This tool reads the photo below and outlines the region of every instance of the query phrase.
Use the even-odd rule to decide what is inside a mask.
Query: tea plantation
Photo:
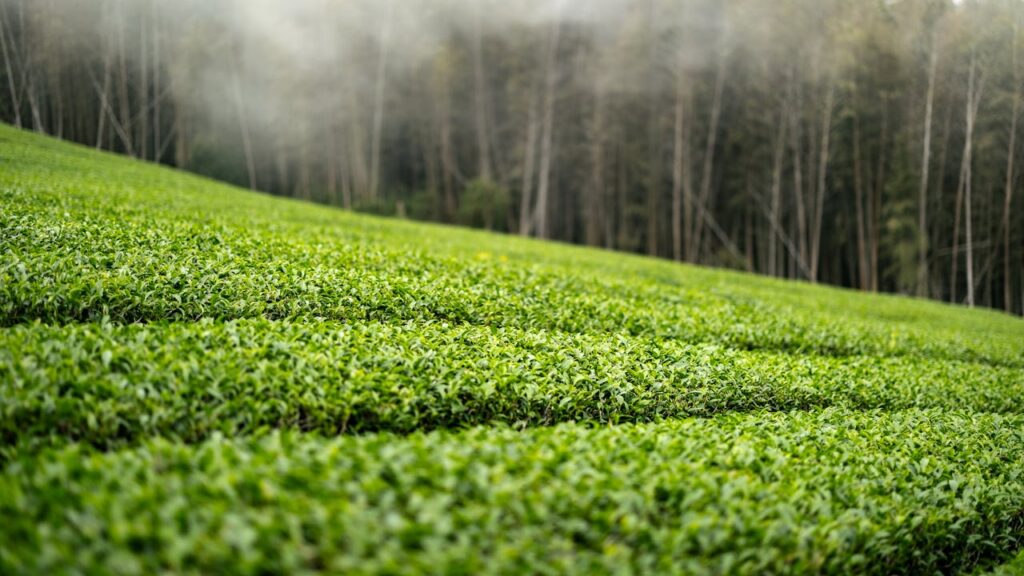
[[[0,574],[312,573],[413,574],[974,573],[994,568],[1007,575],[1024,569],[1018,554],[1024,543],[1024,321],[1003,314],[905,298],[867,294],[466,230],[382,219],[241,191],[221,184],[0,126]]]

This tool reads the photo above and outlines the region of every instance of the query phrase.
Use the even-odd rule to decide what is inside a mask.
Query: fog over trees
[[[1024,231],[1020,131],[1024,5],[1020,0],[778,0],[421,0],[0,0],[0,118],[11,124],[269,192],[370,212],[452,223],[874,291],[900,292],[1021,313],[1024,304]]]

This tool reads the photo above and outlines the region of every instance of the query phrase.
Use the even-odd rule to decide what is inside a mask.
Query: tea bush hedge
[[[217,436],[192,446],[157,439],[126,451],[98,454],[78,446],[41,454],[9,466],[0,484],[0,535],[7,544],[0,558],[12,571],[114,571],[131,575],[167,572],[266,574],[314,571],[396,574],[437,573],[753,573],[913,574],[954,572],[1022,544],[1024,433],[1021,418],[947,411],[851,412],[831,409],[821,412],[759,413],[606,428],[567,425],[523,431],[482,427],[457,433],[351,436],[324,439],[287,433],[240,441]]]

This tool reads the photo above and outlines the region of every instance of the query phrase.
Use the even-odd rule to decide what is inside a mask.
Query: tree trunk
[[[337,206],[340,204],[338,190],[338,148],[335,128],[333,124],[328,127],[327,133],[328,145],[325,172],[325,186],[328,203],[333,206]]]
[[[776,132],[773,150],[772,176],[770,196],[770,202],[769,221],[772,232],[768,244],[768,274],[775,276],[779,276],[781,268],[778,258],[778,233],[780,229],[781,193],[781,184],[784,154],[786,129],[788,110],[788,105],[783,103],[779,116],[779,120]]]
[[[708,201],[710,195],[712,172],[721,107],[722,96],[724,85],[726,56],[724,48],[720,48],[718,58],[712,103],[709,116],[708,132],[704,156],[700,191],[698,201],[700,212],[705,213],[709,211]],[[695,224],[695,230],[692,236],[693,249],[688,260],[692,262],[699,256],[703,233],[704,219],[699,217]]]
[[[175,126],[174,130],[175,138],[175,167],[182,169],[187,169],[190,159],[189,139],[190,135],[188,128],[188,114],[187,110],[179,104],[175,106],[174,120]]]
[[[117,35],[119,78],[118,102],[120,109],[120,124],[124,133],[123,139],[129,155],[135,157],[132,135],[131,103],[129,97],[129,83],[126,51],[125,47],[124,36],[126,21],[122,0],[118,4],[117,19]]]
[[[145,9],[139,8],[139,85],[136,87],[138,91],[139,110],[137,114],[139,127],[138,141],[139,158],[146,160],[149,154],[149,41],[146,35],[147,31]]]
[[[678,261],[684,258],[684,251],[690,240],[684,237],[684,230],[690,230],[692,225],[692,210],[690,206],[692,190],[684,181],[689,179],[689,169],[688,164],[689,158],[686,134],[688,126],[685,120],[685,94],[686,90],[684,74],[680,72],[677,80],[674,123],[673,170],[672,195],[672,226],[673,258]],[[684,190],[687,197],[684,199]]]
[[[550,176],[552,157],[552,148],[555,96],[558,77],[557,56],[559,45],[561,29],[561,23],[557,20],[552,26],[552,30],[545,61],[545,85],[541,139],[539,175],[537,203],[535,212],[536,216],[537,236],[543,238],[550,238],[550,233],[548,226]]]
[[[348,151],[353,203],[366,197],[368,191],[369,179],[366,157],[365,134],[365,126],[363,120],[363,116],[356,88],[356,82],[348,81],[346,85],[345,95],[347,99],[348,134],[349,140]]]
[[[21,107],[18,88],[17,89],[9,52],[13,50],[13,39],[9,39],[7,34],[6,11],[3,6],[0,6],[0,49],[3,57],[6,75],[8,79],[8,86],[10,94],[14,117],[14,125],[19,128],[22,128],[21,111]],[[11,50],[8,49],[8,40],[11,44]]]
[[[523,150],[523,168],[521,182],[519,221],[519,235],[528,236],[532,233],[533,226],[531,211],[534,173],[534,167],[536,156],[536,147],[538,135],[537,102],[538,98],[535,88],[531,88],[527,122],[526,138]]]
[[[661,180],[662,164],[661,160],[660,113],[657,67],[657,35],[655,31],[657,15],[655,0],[648,0],[648,76],[647,80],[648,98],[648,127],[647,157],[648,167],[647,179],[646,254],[653,256],[658,256],[660,208],[662,191]]]
[[[868,255],[865,233],[864,188],[863,184],[859,117],[855,115],[853,119],[853,143],[854,183],[855,202],[858,275],[858,282],[861,290],[867,290],[870,286]]]
[[[162,121],[161,112],[161,103],[163,96],[161,89],[162,71],[160,67],[160,31],[161,21],[159,17],[160,4],[158,0],[152,0],[151,4],[152,24],[152,59],[153,81],[153,129],[154,161],[159,164],[162,159],[161,148],[162,144],[161,125]]]
[[[108,39],[108,46],[104,58],[104,64],[102,88],[99,95],[100,103],[99,117],[97,130],[96,149],[101,149],[106,129],[105,123],[109,106],[109,98],[112,70],[112,58],[110,44]]]
[[[352,180],[351,156],[348,152],[344,137],[344,121],[336,128],[339,133],[337,137],[341,150],[338,151],[337,160],[339,167],[339,177],[341,192],[341,206],[347,210],[351,209],[353,197]]]
[[[826,183],[828,162],[830,153],[830,142],[835,83],[834,79],[830,78],[826,96],[822,119],[817,180],[814,202],[814,211],[810,247],[810,260],[809,264],[810,276],[810,281],[815,284],[818,280],[822,229],[825,199],[827,195]]]
[[[965,227],[966,258],[965,263],[966,268],[967,290],[966,300],[968,307],[974,308],[975,302],[975,296],[972,235],[972,178],[971,173],[973,132],[984,80],[976,80],[976,59],[972,54],[968,84],[969,95],[968,99],[967,122],[965,149],[964,211]]]
[[[1012,57],[1012,75],[1013,81],[1011,122],[1009,140],[1008,144],[1004,200],[1001,227],[1003,238],[1003,252],[1004,258],[1003,275],[1004,285],[1003,290],[1004,300],[1003,304],[1005,312],[1012,313],[1013,298],[1012,294],[1010,234],[1011,218],[1010,220],[1013,190],[1015,148],[1016,135],[1020,104],[1020,73],[1018,67],[1018,26],[1016,22],[1013,28]]]
[[[971,213],[971,170],[974,121],[981,95],[982,83],[976,81],[976,57],[972,54],[969,67],[965,119],[966,126],[964,150],[961,165],[954,211],[954,221],[952,251],[953,257],[951,269],[950,290],[951,302],[957,303],[957,288],[959,256],[959,231],[962,206],[965,223],[965,244],[967,276],[967,294],[966,299],[968,306],[973,307],[974,301]]]
[[[250,135],[249,126],[239,78],[241,65],[237,53],[233,53],[234,61],[232,68],[232,85],[236,111],[241,135],[250,191],[251,190],[256,190],[256,181],[255,164],[252,143]]]
[[[438,101],[438,112],[440,147],[440,155],[442,170],[442,185],[444,192],[444,201],[445,217],[449,222],[455,219],[457,211],[457,201],[455,189],[455,160],[453,151],[451,117],[451,98],[449,82],[449,72],[446,68],[440,82]]]
[[[949,156],[953,114],[952,95],[948,95],[947,104],[944,108],[942,136],[940,142],[938,165],[936,169],[936,178],[939,188],[939,194],[932,198],[930,209],[935,213],[940,213],[943,207],[942,202],[945,190],[945,182]],[[944,231],[937,226],[933,226],[929,232],[929,241],[931,246],[942,246],[945,242]],[[945,298],[949,296],[941,290],[942,284],[934,282],[930,274],[929,279],[929,294],[935,298]]]
[[[928,78],[925,106],[924,133],[923,137],[921,170],[918,200],[918,262],[916,294],[920,297],[927,297],[929,280],[928,261],[927,207],[928,199],[928,185],[931,143],[931,130],[937,60],[937,27],[930,36]]]
[[[481,16],[482,7],[480,2],[476,2],[473,9],[475,18],[472,34],[472,55],[474,86],[475,123],[477,143],[478,165],[478,177],[483,180],[488,181],[492,180],[492,170],[489,149],[489,142],[486,106],[486,83],[484,72],[482,43]]]
[[[382,132],[384,119],[384,106],[387,69],[390,46],[390,38],[391,0],[386,0],[388,4],[384,21],[380,35],[380,42],[376,73],[371,151],[370,181],[368,193],[371,199],[377,199],[379,193],[380,179],[380,165]]]
[[[882,96],[882,124],[878,154],[878,166],[875,183],[871,190],[871,194],[868,200],[867,214],[870,273],[870,290],[877,293],[879,289],[879,279],[880,225],[881,200],[885,184],[885,175],[888,135],[888,97]]]
[[[808,228],[803,184],[801,136],[800,129],[801,122],[802,100],[799,86],[796,82],[796,74],[792,73],[791,80],[794,84],[793,88],[795,105],[791,107],[790,145],[792,150],[793,160],[793,189],[796,211],[797,245],[799,258],[803,263],[807,263],[808,255],[807,228]]]
[[[605,105],[606,97],[600,86],[596,86],[590,139],[591,157],[591,184],[584,209],[586,218],[584,231],[586,244],[592,246],[599,246],[603,219],[605,190],[604,175],[605,115]]]
[[[426,188],[432,199],[431,217],[435,219],[441,219],[444,201],[439,183],[437,164],[437,157],[435,145],[433,123],[429,120],[421,123],[419,142],[420,141],[426,180]]]

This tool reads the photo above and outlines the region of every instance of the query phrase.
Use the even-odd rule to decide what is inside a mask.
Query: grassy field
[[[816,286],[466,230],[370,217],[257,194],[0,126],[0,573],[523,573],[948,573],[977,571],[1011,559],[1024,543],[1024,322],[1000,313]]]

